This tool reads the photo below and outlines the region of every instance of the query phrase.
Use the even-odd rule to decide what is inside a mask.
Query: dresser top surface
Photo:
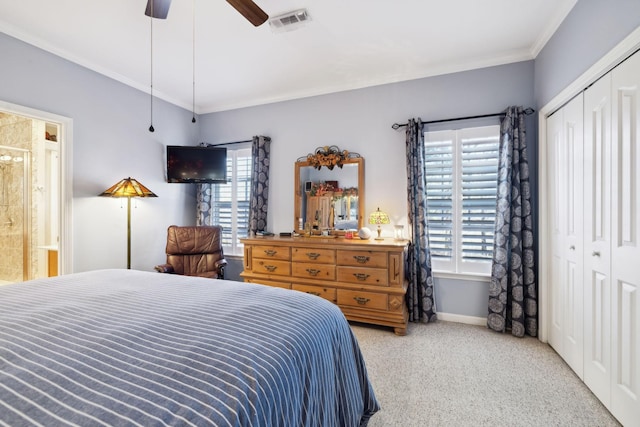
[[[362,249],[364,248],[372,250],[376,248],[382,249],[399,248],[403,248],[410,244],[408,240],[399,241],[392,238],[386,238],[382,240],[368,239],[370,240],[356,239],[347,239],[339,237],[332,238],[330,237],[286,237],[273,236],[269,237],[263,237],[241,238],[240,241],[245,244],[262,245],[302,246],[334,247],[340,249]]]

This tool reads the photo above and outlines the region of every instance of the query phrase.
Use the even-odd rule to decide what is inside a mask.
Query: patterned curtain
[[[212,212],[213,204],[213,184],[197,184],[196,191],[196,226],[207,225],[215,225],[212,220],[213,218]],[[202,146],[208,146],[209,144],[203,142],[198,145]]]
[[[490,286],[487,324],[490,329],[500,332],[510,329],[513,336],[522,337],[526,334],[533,336],[537,336],[537,285],[535,275],[533,240],[533,225],[528,161],[527,160],[524,115],[523,107],[509,107],[501,125],[499,154],[498,187],[492,274]]]
[[[409,247],[407,261],[408,265],[407,272],[408,278],[407,303],[409,311],[409,320],[413,322],[421,321],[426,323],[437,319],[434,290],[434,285],[431,267],[431,257],[428,242],[428,228],[426,214],[427,210],[426,201],[425,152],[422,120],[409,119],[406,130],[407,184],[409,229],[411,242]]]
[[[254,136],[252,143],[252,155],[253,165],[251,179],[251,199],[249,219],[249,234],[254,234],[258,231],[264,231],[267,225],[268,193],[269,184],[270,146],[271,138],[263,136]]]
[[[213,189],[212,184],[197,184],[196,205],[196,226],[207,225],[214,225],[212,222],[212,199]]]

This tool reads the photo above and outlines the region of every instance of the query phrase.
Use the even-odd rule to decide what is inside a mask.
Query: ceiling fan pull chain
[[[150,28],[150,125],[148,129],[150,133],[155,131],[153,125],[153,2],[152,0],[151,5]]]
[[[192,66],[192,123],[196,123],[195,112],[195,80],[196,44],[195,34],[196,32],[195,28],[196,26],[196,0],[193,0],[193,14],[192,37],[192,44],[193,42],[192,51],[193,56],[192,61],[193,61]]]

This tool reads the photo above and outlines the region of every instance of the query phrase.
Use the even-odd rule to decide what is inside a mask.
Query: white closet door
[[[583,98],[582,94],[575,98],[563,108],[564,112],[564,124],[563,129],[565,142],[564,147],[565,160],[562,166],[566,169],[565,198],[562,202],[566,220],[566,227],[563,238],[563,280],[565,284],[564,297],[564,358],[580,378],[583,378],[583,349],[584,345],[583,334],[583,310],[584,304],[583,289],[584,285],[583,274],[583,242],[584,238],[583,227],[584,212],[583,207],[583,155],[584,146],[583,139]]]
[[[552,319],[551,344],[582,379],[583,370],[583,208],[583,100],[581,95],[574,99],[551,117],[550,128],[553,144],[550,154],[552,158],[553,174],[550,178],[552,185],[553,209],[551,221],[554,245],[552,259]]]
[[[585,281],[584,296],[584,381],[601,401],[609,408],[611,399],[610,393],[611,385],[611,288],[610,267],[611,227],[610,222],[611,186],[611,75],[606,75],[584,92],[584,178],[584,277]]]
[[[640,425],[640,245],[640,134],[640,54],[636,54],[612,71],[613,97],[612,117],[614,117],[612,133],[612,159],[614,171],[612,182],[612,355],[612,375],[613,383],[611,401],[611,411],[625,426]]]
[[[563,150],[564,145],[563,138],[563,110],[561,109],[547,119],[548,165],[548,188],[547,195],[549,199],[548,205],[550,209],[549,216],[551,250],[550,259],[550,316],[549,343],[561,356],[564,352],[564,317],[563,296],[565,287],[562,274],[563,256],[563,235],[565,227],[565,219],[561,201],[565,199],[564,189],[565,174],[566,169],[560,165],[564,161]]]

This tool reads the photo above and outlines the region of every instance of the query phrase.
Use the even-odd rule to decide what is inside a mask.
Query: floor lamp
[[[156,197],[158,196],[136,180],[129,177],[120,181],[99,195],[101,196],[110,197],[127,197],[127,269],[131,269],[131,197]]]

